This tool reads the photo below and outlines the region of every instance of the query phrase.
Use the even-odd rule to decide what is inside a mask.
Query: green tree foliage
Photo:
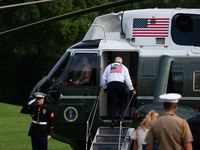
[[[26,30],[21,32],[8,35],[0,37],[0,47],[1,53],[0,57],[1,67],[1,75],[4,80],[1,84],[1,87],[7,87],[0,91],[0,93],[3,95],[1,101],[5,102],[18,103],[21,99],[22,103],[26,101],[31,90],[31,86],[33,86],[41,79],[41,75],[46,71],[51,69],[69,46],[70,46],[79,40],[80,41],[82,37],[79,32],[86,32],[87,28],[80,27],[80,21],[77,20],[80,18],[72,18],[53,23],[40,26]],[[59,0],[54,2],[37,4],[0,10],[0,26],[1,31],[3,31],[24,25],[37,21],[60,15],[70,12],[74,10],[76,6],[73,6],[72,1],[66,0]],[[18,0],[12,1],[7,1],[2,0],[4,1],[0,1],[0,5],[10,5],[16,3],[29,2],[27,1]],[[84,19],[81,19],[83,25],[84,24]]]
[[[49,23],[39,26],[15,33],[0,37],[0,47],[1,53],[0,57],[1,67],[2,73],[0,75],[4,80],[0,86],[4,88],[0,92],[2,96],[1,101],[6,102],[19,104],[23,104],[27,99],[32,87],[41,79],[41,75],[48,70],[48,71],[52,68],[68,47],[82,40],[88,28],[87,26],[82,26],[85,24],[91,24],[95,18],[95,17],[99,15],[98,12],[88,14],[79,16],[59,21],[53,23]],[[38,21],[46,19],[78,10],[87,8],[93,6],[109,2],[107,1],[96,1],[74,0],[57,0],[57,1],[45,3],[36,4],[25,6],[4,9],[0,10],[0,32]],[[33,1],[34,0],[1,0],[0,3],[1,6]]]
[[[18,104],[23,104],[27,99],[32,87],[41,79],[41,75],[52,68],[68,47],[80,41],[81,41],[88,29],[88,27],[83,24],[91,24],[97,16],[109,13],[135,9],[154,8],[156,7],[161,8],[171,8],[180,7],[199,8],[200,4],[199,0],[195,0],[191,1],[187,0],[149,0],[140,2],[107,9],[63,20],[52,23],[49,23],[39,26],[22,31],[0,37],[0,71],[1,69],[0,77],[2,80],[0,83],[1,90],[0,91],[1,97],[0,101]],[[4,9],[0,9],[0,32],[45,19],[94,6],[116,1],[118,0],[57,0],[57,1],[10,8]],[[0,0],[0,6],[15,4],[34,1],[35,0]]]

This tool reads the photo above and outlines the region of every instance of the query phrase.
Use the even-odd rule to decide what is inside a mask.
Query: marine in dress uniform
[[[193,141],[193,138],[189,127],[187,122],[185,120],[185,135],[184,132],[184,121],[175,114],[177,107],[177,103],[181,96],[180,94],[176,94],[171,93],[167,94],[164,94],[159,97],[164,100],[163,106],[165,110],[165,112],[163,115],[153,122],[145,139],[145,140],[147,144],[146,150],[153,150],[155,142],[157,141],[158,147],[159,150],[182,150],[183,148],[188,150],[192,150],[192,146],[191,142]],[[183,135],[183,140],[182,138]]]
[[[126,66],[123,65],[122,62],[123,61],[121,57],[116,57],[115,60],[115,62],[107,66],[103,74],[102,73],[101,83],[103,90],[104,88],[104,93],[108,92],[108,96],[111,104],[111,118],[112,124],[111,122],[111,127],[114,127],[115,117],[116,99],[117,98],[119,99],[120,103],[120,110],[119,115],[121,118],[125,100],[125,82],[129,90],[133,92],[133,94],[136,94],[136,90],[135,92],[133,85],[132,87],[132,82],[130,78],[129,72]]]
[[[40,92],[36,92],[35,94],[34,92],[35,97],[36,98],[32,100],[24,105],[21,111],[21,113],[27,114],[31,114],[33,120],[28,134],[31,138],[32,146],[33,150],[47,150],[48,148],[48,140],[51,136],[53,131],[54,125],[54,119],[53,121],[54,115],[52,109],[44,104],[44,100],[46,96],[46,94]],[[35,101],[37,105],[32,105]]]

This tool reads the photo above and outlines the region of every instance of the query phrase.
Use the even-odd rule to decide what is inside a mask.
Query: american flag
[[[134,19],[133,20],[133,30],[132,37],[168,37],[169,27],[169,18],[136,18]]]
[[[111,66],[110,71],[110,73],[122,73],[122,65],[117,65],[119,66]]]

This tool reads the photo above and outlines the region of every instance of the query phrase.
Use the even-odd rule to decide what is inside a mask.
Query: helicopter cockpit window
[[[62,82],[64,75],[64,69],[67,65],[70,57],[70,52],[66,52],[61,58],[49,74],[51,80],[55,82],[60,85]]]
[[[37,91],[41,92],[46,93],[47,96],[45,102],[47,104],[56,104],[58,99],[59,99],[60,91],[59,86],[56,86],[61,84],[64,76],[65,71],[64,70],[68,63],[70,56],[70,52],[66,52],[61,58],[58,62],[50,72],[47,77],[43,78],[41,82],[38,84]],[[55,82],[56,84],[53,83]]]
[[[200,71],[195,71],[193,77],[194,77],[193,82],[194,80],[193,89],[196,91],[200,91]]]
[[[71,68],[69,73],[67,77],[67,85],[84,86],[95,86],[96,84],[96,78],[97,58],[97,54],[95,53],[76,53],[74,56]]]
[[[45,98],[46,100],[45,99],[45,104],[56,104],[58,99],[59,99],[59,95],[60,93],[59,89],[48,81],[45,81],[38,85],[37,91],[39,91],[45,93],[46,93],[47,97]]]
[[[182,93],[183,91],[183,72],[171,72],[169,75],[168,87],[167,92],[170,93]]]

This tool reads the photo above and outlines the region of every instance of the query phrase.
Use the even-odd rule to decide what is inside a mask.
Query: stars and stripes
[[[133,28],[132,37],[168,37],[169,27],[169,18],[134,18],[133,21]]]
[[[110,71],[110,73],[122,73],[122,65],[118,65],[120,66],[111,66]]]

